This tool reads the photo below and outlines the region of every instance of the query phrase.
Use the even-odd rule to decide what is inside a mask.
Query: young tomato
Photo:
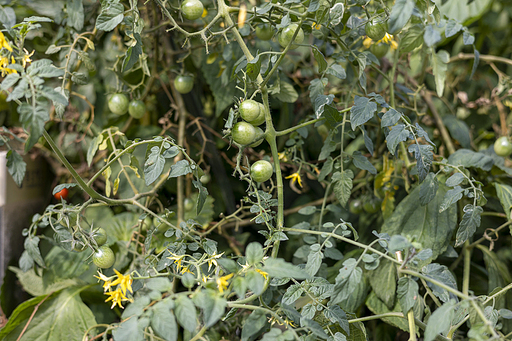
[[[253,100],[245,100],[240,104],[239,111],[240,115],[242,119],[248,122],[255,121],[260,115],[260,107],[259,103]]]
[[[495,141],[494,146],[494,150],[497,155],[505,157],[509,156],[512,152],[512,144],[506,136],[502,136]]]
[[[279,44],[284,48],[290,43],[296,30],[297,30],[298,27],[298,32],[295,38],[294,43],[301,44],[304,40],[304,33],[302,29],[297,25],[299,24],[292,24],[287,27],[283,29],[279,37]],[[297,48],[297,44],[292,44],[290,48],[290,49],[294,49]]]
[[[261,40],[262,40],[266,41],[271,39],[274,33],[270,24],[261,24],[256,27],[256,36]]]
[[[182,3],[181,8],[181,10],[184,17],[189,20],[195,20],[199,18],[200,18],[203,13],[204,9],[204,7],[201,1],[197,0],[186,0]]]
[[[100,246],[104,245],[107,241],[107,235],[106,231],[102,228],[98,228],[93,232],[92,237],[96,242],[98,246]]]
[[[363,209],[363,204],[361,200],[357,199],[355,200],[351,200],[350,204],[349,205],[349,211],[354,214],[358,214],[362,213]]]
[[[270,162],[269,162],[265,160],[259,160],[252,164],[250,172],[251,177],[254,181],[259,182],[264,182],[268,180],[272,177],[273,172],[273,168]]]
[[[184,75],[180,75],[176,77],[174,81],[174,85],[176,89],[179,93],[184,94],[188,93],[193,89],[194,83],[194,79],[192,76]]]
[[[66,200],[68,196],[69,192],[67,188],[63,188],[62,190],[54,194],[55,199],[59,200],[63,199]]]
[[[376,57],[380,59],[386,55],[389,49],[389,45],[388,45],[384,43],[375,43],[370,46],[370,50]]]
[[[128,111],[129,101],[126,95],[120,93],[112,95],[108,101],[108,106],[111,112],[117,115],[123,115]]]
[[[374,41],[378,41],[382,39],[385,35],[387,31],[387,23],[382,21],[372,20],[370,22],[369,20],[365,26],[365,29],[366,35]]]
[[[255,140],[257,132],[255,128],[252,124],[242,121],[236,123],[233,127],[231,132],[233,140],[237,143],[241,145],[246,145],[250,144]]]
[[[259,146],[262,143],[264,139],[261,139],[249,145],[249,147],[253,147],[252,148]],[[256,135],[255,139],[259,137],[264,133],[262,129],[258,127],[256,127]]]
[[[134,118],[139,119],[143,117],[146,112],[146,106],[144,102],[140,100],[134,100],[129,103],[128,113]]]
[[[115,261],[115,256],[113,251],[107,246],[102,246],[98,248],[98,249],[93,255],[92,260],[93,258],[93,263],[98,267],[103,269],[107,269],[113,266],[113,265]]]

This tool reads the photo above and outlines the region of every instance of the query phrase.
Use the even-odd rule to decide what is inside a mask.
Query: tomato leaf
[[[401,30],[409,20],[412,14],[415,7],[415,4],[413,0],[397,0],[394,5],[391,12],[388,25],[389,25],[389,33],[394,34]]]
[[[478,206],[474,206],[469,204],[463,208],[464,214],[457,231],[456,238],[455,247],[462,245],[465,241],[472,237],[476,230],[481,224],[481,215],[483,211],[482,207]]]
[[[355,130],[358,126],[363,124],[373,118],[375,113],[377,110],[377,104],[368,98],[355,95],[354,105],[351,109],[350,119],[352,130],[356,131]]]

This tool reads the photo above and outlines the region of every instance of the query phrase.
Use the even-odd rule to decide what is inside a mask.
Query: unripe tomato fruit
[[[85,251],[87,247],[83,242],[74,240],[76,241],[73,242],[73,250],[77,252],[81,252]]]
[[[256,127],[256,135],[255,139],[262,135],[264,133],[262,129],[258,127]],[[249,146],[253,148],[258,146],[262,143],[264,139],[261,139],[257,141],[249,145]]]
[[[371,53],[375,55],[379,59],[385,56],[387,53],[389,49],[389,45],[384,43],[375,43],[371,45],[370,48]]]
[[[184,207],[185,211],[190,212],[194,207],[194,203],[192,199],[188,198],[187,197],[184,201]]]
[[[241,121],[236,123],[233,127],[231,132],[233,140],[237,143],[242,145],[246,145],[250,144],[255,140],[257,132],[255,128],[252,124],[245,122]]]
[[[494,150],[497,155],[505,157],[509,156],[512,152],[512,144],[506,136],[502,136],[495,141],[494,146]]]
[[[363,209],[363,205],[361,201],[362,200],[357,199],[356,200],[352,200],[349,205],[349,211],[354,214],[358,214],[362,213]]]
[[[104,245],[107,241],[107,235],[106,231],[102,228],[98,228],[93,232],[92,237],[94,239],[98,246],[100,246]]]
[[[274,33],[270,24],[261,24],[256,27],[256,36],[261,40],[262,40],[266,41],[271,39]]]
[[[205,174],[200,177],[200,182],[204,185],[206,185],[211,179],[211,178],[210,174]]]
[[[368,213],[375,213],[379,212],[380,208],[380,202],[377,200],[367,200],[369,201],[365,201],[363,205],[363,209]]]
[[[273,168],[270,162],[269,162],[265,160],[260,160],[252,164],[250,172],[251,177],[254,181],[259,182],[264,182],[268,180],[272,177],[273,172]]]
[[[193,88],[194,83],[194,79],[192,76],[184,75],[180,75],[175,78],[174,83],[175,88],[179,93],[184,94],[189,93]]]
[[[97,251],[94,253],[92,258],[95,265],[100,268],[105,269],[112,267],[115,261],[115,257],[114,253],[109,247],[104,245],[104,246],[99,247]]]
[[[260,107],[259,103],[253,100],[245,100],[240,104],[239,111],[241,118],[248,122],[255,121],[260,115]]]
[[[292,24],[287,27],[283,29],[279,37],[279,44],[284,48],[290,43],[294,34],[297,29],[299,30],[296,37],[295,38],[294,43],[301,44],[304,40],[304,33],[302,29],[297,25],[299,24]],[[297,44],[292,44],[289,49],[293,49],[297,48]]]
[[[387,22],[386,22],[374,20],[367,22],[365,26],[365,31],[367,36],[376,42],[380,40],[384,37],[387,32]]]
[[[63,188],[62,190],[54,194],[55,199],[59,200],[63,199],[66,200],[68,196],[69,192],[67,188]]]
[[[108,102],[108,106],[111,112],[117,115],[123,115],[128,111],[129,101],[126,95],[119,93],[111,96]]]
[[[182,3],[181,8],[181,10],[184,17],[189,20],[195,20],[201,17],[203,13],[204,9],[204,7],[201,1],[197,0],[186,0]]]
[[[143,117],[146,112],[146,106],[144,102],[140,100],[134,100],[129,103],[128,113],[134,118],[139,119]]]
[[[265,122],[265,108],[263,104],[259,103],[258,102],[259,110],[259,114],[256,119],[255,119],[251,121],[247,121],[251,124],[256,127],[260,125]]]

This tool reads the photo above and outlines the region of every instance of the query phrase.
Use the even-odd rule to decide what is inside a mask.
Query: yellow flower
[[[27,50],[25,48],[24,51],[25,54],[22,59],[22,64],[25,69],[27,63],[31,63],[33,61],[29,58],[35,53],[35,50],[34,50],[29,54]]]
[[[265,279],[266,281],[268,278],[268,273],[264,271],[259,269],[255,269],[255,271],[261,274]]]
[[[216,281],[218,289],[221,294],[226,290],[229,285],[228,280],[233,277],[234,274],[232,272],[231,274],[218,278]]]
[[[187,267],[183,267],[181,271],[182,274],[184,274],[188,272],[189,273],[194,274],[189,270],[189,266],[185,266]]]
[[[172,257],[167,257],[168,259],[173,260],[174,260],[174,263],[177,264],[177,268],[179,272],[182,266],[181,263],[185,255],[178,255],[171,253],[172,255]]]
[[[373,42],[371,38],[367,37],[366,37],[363,42],[363,46],[368,49],[372,44]]]
[[[131,274],[125,275],[120,274],[115,268],[114,271],[116,274],[118,278],[110,284],[112,285],[110,286],[119,285],[123,294],[126,294],[127,290],[128,290],[133,293],[133,291],[131,285],[133,281],[133,280],[130,275]]]
[[[319,30],[321,29],[321,25],[316,23],[317,22],[313,22],[312,27],[314,29]]]
[[[218,259],[225,253],[220,253],[222,254],[214,254],[208,261],[208,271],[210,271],[211,266],[214,265],[217,267],[218,267],[218,263],[217,263],[216,259]]]
[[[7,74],[16,73],[18,72],[10,68],[8,68],[9,64],[9,58],[7,57],[1,57],[0,60],[0,69],[2,77],[3,77]],[[15,59],[11,55],[11,59],[12,63],[11,64],[15,64]]]
[[[285,177],[285,179],[291,179],[292,184],[296,182],[297,181],[300,187],[302,187],[302,183],[300,175],[296,172],[297,173],[294,173],[289,176]]]
[[[111,309],[115,308],[116,303],[120,307],[124,309],[124,308],[121,303],[124,301],[129,301],[131,302],[132,300],[127,298],[123,293],[120,288],[119,288],[114,291],[111,291],[104,294],[111,296],[105,300],[105,302],[112,301],[112,304]]]
[[[207,16],[208,12],[205,7],[203,10],[203,12],[201,16],[203,18]]]
[[[93,276],[96,278],[105,282],[103,285],[104,291],[105,292],[110,289],[112,285],[111,278],[107,277],[103,274],[99,272],[98,273],[99,277],[97,276]]]
[[[371,38],[367,37],[365,38],[363,42],[363,46],[368,49],[373,43],[384,43],[388,45],[393,49],[397,49],[398,48],[398,44],[394,38],[393,36],[388,33],[386,33],[384,37],[380,40],[376,42],[374,42]]]
[[[8,51],[13,52],[13,50],[9,43],[9,41],[7,40],[2,32],[0,32],[0,48],[6,48]]]

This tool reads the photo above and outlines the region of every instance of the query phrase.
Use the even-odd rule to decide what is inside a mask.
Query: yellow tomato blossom
[[[124,309],[124,308],[121,303],[124,301],[127,301],[132,302],[132,299],[127,298],[123,293],[120,288],[119,288],[114,291],[111,291],[104,294],[111,296],[105,300],[105,302],[112,301],[112,304],[111,309],[115,308],[116,303],[120,307]]]
[[[11,62],[9,65],[9,58],[7,57],[1,57],[0,60],[0,67],[1,75],[3,78],[6,74],[17,73],[17,71],[7,67],[11,64],[15,64],[14,56],[13,58],[11,55]]]
[[[386,33],[384,37],[380,40],[376,42],[374,42],[371,38],[367,37],[365,38],[363,42],[363,46],[368,49],[373,43],[379,44],[380,43],[384,43],[388,45],[393,49],[397,49],[398,48],[398,44],[394,38],[393,36],[388,33]]]
[[[255,271],[261,274],[265,279],[266,281],[268,278],[268,273],[264,271],[259,269],[255,269]]]
[[[127,276],[120,273],[115,269],[114,270],[118,278],[110,284],[112,285],[110,286],[119,285],[123,294],[127,294],[126,293],[128,289],[132,294],[133,292],[131,285],[133,281],[129,273]]]
[[[284,178],[287,179],[291,179],[292,184],[296,182],[297,181],[300,187],[302,187],[302,183],[300,175],[296,172]]]
[[[316,23],[317,22],[313,22],[312,27],[313,29],[320,30],[322,26],[321,25]]]
[[[24,51],[25,54],[22,59],[22,64],[24,68],[26,67],[27,63],[31,63],[33,61],[29,58],[35,53],[35,50],[33,50],[30,54],[25,48]]]
[[[170,257],[166,257],[169,259],[174,261],[174,262],[177,266],[179,272],[182,266],[181,264],[183,259],[186,256],[184,255],[178,255],[170,253],[173,255]]]
[[[203,18],[205,18],[208,14],[208,12],[206,8],[205,9],[204,7],[203,12],[201,16]]]
[[[232,272],[231,274],[218,278],[216,281],[218,289],[221,294],[228,288],[229,284],[228,280],[232,278],[234,274]]]
[[[225,253],[220,253],[222,254],[215,254],[209,259],[208,260],[208,271],[210,271],[212,265],[216,265],[214,266],[218,267],[217,259],[221,258],[221,256]]]
[[[98,273],[99,276],[93,276],[98,279],[104,281],[103,287],[105,292],[110,289],[112,285],[111,278],[109,277],[107,277],[103,274],[99,272]]]
[[[0,32],[0,48],[6,48],[8,51],[13,52],[13,50],[9,43],[9,41],[7,40],[2,32]]]

